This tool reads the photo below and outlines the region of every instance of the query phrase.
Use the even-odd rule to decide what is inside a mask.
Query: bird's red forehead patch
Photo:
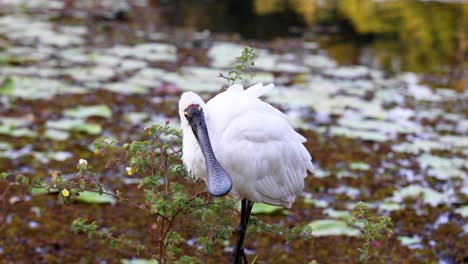
[[[191,108],[197,106],[195,104],[191,104],[187,106],[186,110],[191,109]]]

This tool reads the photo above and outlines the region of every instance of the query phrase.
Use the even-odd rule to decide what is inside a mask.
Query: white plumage
[[[245,90],[241,85],[234,85],[205,103],[198,95],[192,92],[184,92],[179,102],[179,111],[183,133],[183,163],[192,176],[206,180],[207,172],[204,157],[193,131],[184,114],[184,110],[191,105],[198,104],[203,110],[207,128],[214,154],[224,170],[231,176],[233,185],[229,194],[236,198],[282,206],[289,208],[304,187],[304,179],[307,175],[307,170],[312,171],[313,167],[310,154],[302,144],[307,140],[295,131],[288,123],[287,116],[269,104],[258,98],[274,89],[274,84],[264,86],[260,83]]]

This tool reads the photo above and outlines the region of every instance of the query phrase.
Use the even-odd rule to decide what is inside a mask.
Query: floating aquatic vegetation
[[[357,130],[379,131],[380,132],[390,136],[391,137],[395,137],[399,133],[419,133],[421,130],[421,128],[417,126],[407,126],[398,124],[393,122],[389,122],[378,120],[363,119],[345,118],[340,118],[338,122],[341,126],[353,128]]]
[[[0,119],[0,135],[5,135],[15,137],[34,137],[38,134],[37,133],[29,128],[25,127],[26,126],[30,125],[32,121],[32,119],[25,117],[16,118],[8,117],[3,117],[1,118]]]
[[[268,204],[260,203],[254,203],[254,205],[251,212],[253,215],[260,214],[270,214],[281,213],[279,212],[285,213],[285,212],[282,207],[269,205]],[[240,209],[240,204],[239,202],[238,209],[239,211]]]
[[[325,74],[333,77],[347,79],[370,78],[376,78],[374,79],[382,78],[383,74],[382,72],[375,70],[369,68],[364,66],[349,66],[347,67],[343,67],[328,69],[326,69],[322,72]]]
[[[353,199],[357,197],[360,193],[360,190],[355,188],[344,185],[340,185],[338,188],[330,189],[329,190],[330,193],[333,194],[344,194]]]
[[[354,237],[360,236],[361,232],[357,229],[347,224],[345,221],[333,219],[326,219],[324,220],[316,220],[310,223],[309,222],[309,226],[312,230],[312,235],[317,237],[324,236],[337,236],[341,235],[350,236],[356,236]]]
[[[131,59],[125,59],[123,60],[122,60],[119,66],[119,69],[121,69],[125,71],[133,71],[144,68],[145,67],[148,65],[147,63],[141,60]]]
[[[317,178],[324,178],[330,176],[331,173],[329,171],[325,171],[321,169],[315,169],[313,173],[313,176]]]
[[[396,190],[390,200],[397,203],[401,203],[404,199],[409,198],[421,198],[424,203],[433,206],[437,206],[441,204],[450,204],[457,199],[451,192],[447,192],[441,193],[434,190],[428,187],[424,187],[416,184],[412,184],[399,190]]]
[[[57,189],[49,189],[42,187],[32,187],[30,191],[31,195],[35,196],[39,195],[43,195],[48,194],[58,193],[60,191]]]
[[[50,160],[54,160],[63,162],[64,161],[73,157],[73,153],[65,151],[49,152],[39,152],[33,151],[32,154],[34,158],[42,163],[46,164],[50,162]]]
[[[466,176],[466,172],[461,169],[463,168],[468,169],[468,166],[465,160],[456,157],[446,158],[429,154],[424,154],[418,157],[418,161],[422,168],[428,168],[429,175],[433,176],[441,180],[446,180],[452,178],[462,178]]]
[[[67,140],[70,136],[70,134],[68,132],[60,130],[52,129],[46,129],[44,133],[44,136],[49,139],[54,140],[62,141]]]
[[[332,68],[337,66],[337,64],[335,61],[328,57],[323,55],[317,55],[307,54],[304,58],[304,64],[312,68],[323,69],[328,68]]]
[[[13,76],[8,80],[11,80],[11,84],[7,87],[0,88],[0,95],[4,94],[13,97],[17,97],[30,100],[39,99],[50,99],[55,96],[61,94],[70,94],[74,93],[76,94],[85,93],[86,89],[77,86],[69,85],[65,83],[56,80],[40,78],[21,77],[17,76]]]
[[[338,171],[336,175],[338,179],[347,178],[358,178],[360,175],[350,171],[340,170],[342,171]]]
[[[97,204],[109,204],[113,205],[116,203],[116,199],[112,196],[108,194],[99,194],[98,192],[86,191],[82,191],[84,192],[80,192],[76,200],[84,203]]]
[[[74,48],[70,48],[55,50],[56,54],[61,60],[62,61],[67,62],[71,64],[85,64],[91,62],[94,57],[91,55],[87,54],[85,49],[80,47],[72,47]]]
[[[13,15],[0,17],[0,34],[5,35],[8,39],[28,45],[38,43],[44,45],[54,46],[63,48],[68,46],[85,44],[83,36],[87,33],[86,28],[81,26],[68,26],[65,28],[54,28],[55,26],[49,22],[33,20],[27,16]],[[76,30],[69,30],[73,28]]]
[[[98,124],[94,124],[86,123],[84,120],[80,119],[71,119],[63,118],[65,119],[55,120],[50,120],[46,122],[46,127],[49,128],[60,130],[65,130],[77,132],[82,132],[94,135],[100,134],[102,130],[102,127]]]
[[[11,7],[17,7],[22,9],[35,10],[37,9],[42,10],[59,10],[63,8],[65,3],[63,1],[55,0],[9,0],[4,2],[4,4]]]
[[[102,105],[84,106],[79,106],[75,108],[72,108],[64,110],[64,115],[68,117],[80,119],[85,119],[92,116],[96,117],[109,118],[113,115],[111,110],[107,105],[101,104]]]
[[[175,62],[177,59],[177,49],[174,45],[162,43],[143,43],[133,46],[128,46],[118,45],[111,48],[107,50],[107,54],[115,55],[124,58],[128,57],[142,60],[155,61],[170,61]]]
[[[134,258],[132,259],[122,259],[121,262],[123,264],[158,264],[158,261],[154,259],[146,259],[138,258]]]
[[[332,218],[336,218],[344,220],[348,222],[352,220],[353,217],[349,211],[340,210],[336,210],[331,208],[328,208],[324,210],[323,213]]]
[[[458,207],[455,211],[455,213],[461,214],[459,215],[463,215],[461,216],[466,218],[467,216],[468,218],[468,205],[464,205],[466,206],[463,206],[459,208]]]
[[[398,236],[397,238],[403,246],[406,246],[410,248],[411,249],[422,248],[422,246],[420,243],[422,242],[422,238],[420,236],[416,235],[412,236]]]
[[[380,142],[384,142],[390,139],[385,134],[378,132],[374,131],[356,130],[350,128],[334,126],[328,127],[330,128],[320,127],[316,131],[323,133],[328,129],[331,135],[338,136],[342,136],[355,139],[360,139],[368,141]]]
[[[371,166],[368,164],[364,162],[352,162],[349,164],[350,168],[350,169],[355,170],[367,171],[370,170]]]
[[[283,56],[281,55],[271,53],[265,49],[260,49],[256,48],[255,51],[256,56],[255,63],[252,67],[259,70],[273,72],[298,73],[304,73],[309,71],[306,67],[293,62],[289,58],[287,60],[288,54]],[[235,61],[235,58],[244,51],[245,46],[226,42],[215,42],[208,52],[208,56],[211,60],[211,64],[213,68],[231,68]]]
[[[115,76],[115,70],[111,68],[104,66],[98,66],[96,67],[83,67],[69,68],[62,71],[64,75],[69,75],[75,80],[81,82],[93,82],[109,80],[111,78]]]
[[[150,118],[150,115],[146,113],[142,112],[129,112],[124,115],[124,120],[130,123],[135,125],[140,124],[146,120]]]
[[[404,142],[397,144],[391,146],[392,150],[396,152],[415,154],[418,154],[422,152],[429,152],[434,149],[439,150],[444,150],[448,148],[448,146],[447,145],[437,141],[424,139],[415,139],[411,142]]]
[[[149,88],[141,85],[130,83],[127,80],[126,82],[122,82],[108,83],[102,86],[102,89],[117,93],[129,95],[130,94],[143,94],[147,93]]]
[[[11,149],[12,147],[12,145],[10,143],[6,142],[4,142],[0,141],[0,150],[4,150]]]
[[[304,199],[304,203],[308,204],[312,204],[316,207],[320,208],[324,208],[328,207],[329,203],[325,200],[316,199],[308,198],[308,197]]]
[[[393,202],[380,202],[378,206],[378,210],[381,211],[388,212],[401,210],[401,209],[405,207],[402,204]]]
[[[441,135],[439,136],[438,136],[441,143],[441,144],[448,145],[451,147],[455,148],[464,149],[468,149],[468,136],[456,135]],[[460,132],[463,133],[465,132]]]

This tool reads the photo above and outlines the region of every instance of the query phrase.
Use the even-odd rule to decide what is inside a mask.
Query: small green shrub
[[[373,249],[371,245],[372,241],[380,240],[384,239],[384,235],[391,236],[393,231],[392,232],[391,226],[393,225],[390,217],[386,216],[380,216],[377,218],[371,218],[368,214],[368,207],[366,203],[362,202],[357,202],[355,209],[355,218],[353,219],[360,227],[362,233],[362,237],[365,241],[363,247],[357,249],[360,253],[360,262],[367,264],[371,258],[377,255],[377,252]]]

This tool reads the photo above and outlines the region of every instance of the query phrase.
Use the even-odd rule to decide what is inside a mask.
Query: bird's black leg
[[[236,264],[248,263],[247,258],[244,251],[243,244],[243,243],[247,229],[247,226],[249,221],[250,215],[254,202],[251,201],[246,199],[243,199],[241,205],[241,210],[240,223],[237,232],[238,234],[237,243],[233,253],[233,263]]]

